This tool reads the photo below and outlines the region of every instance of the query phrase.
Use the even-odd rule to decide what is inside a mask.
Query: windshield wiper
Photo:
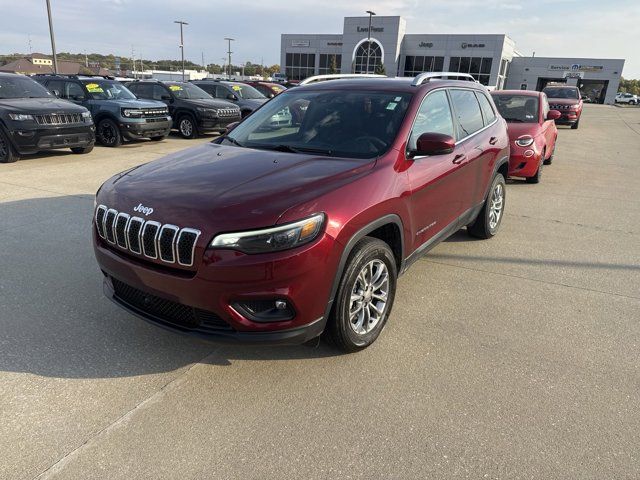
[[[509,117],[503,119],[508,122],[524,123],[524,121],[520,119],[514,118],[507,118]]]
[[[233,138],[229,137],[230,136],[226,136],[222,139],[228,141],[235,145],[239,147],[243,147],[245,146]]]
[[[283,144],[277,144],[273,145],[269,144],[263,144],[259,145],[254,145],[250,147],[253,148],[269,150],[273,150],[292,153],[312,153],[330,156],[332,155],[332,151],[330,150],[308,147],[294,147],[289,145]]]

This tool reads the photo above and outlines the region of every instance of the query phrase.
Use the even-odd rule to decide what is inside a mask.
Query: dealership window
[[[341,54],[320,54],[319,61],[319,69],[318,73],[321,74],[340,73],[341,69]],[[335,68],[335,72],[332,72],[332,62]]]
[[[412,77],[424,72],[442,72],[444,64],[444,57],[428,56],[406,56],[405,59],[404,72],[404,76]]]
[[[356,50],[354,61],[354,73],[374,73],[377,65],[382,63],[382,48],[376,41],[365,41]]]
[[[288,79],[293,80],[301,80],[315,74],[315,54],[297,53],[287,53],[286,56],[285,72]]]
[[[474,78],[484,85],[489,85],[492,62],[493,59],[488,57],[451,57],[449,67],[449,71],[453,72],[468,73],[474,76]]]

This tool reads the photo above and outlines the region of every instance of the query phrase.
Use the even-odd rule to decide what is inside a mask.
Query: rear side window
[[[495,121],[496,115],[489,101],[484,93],[476,92],[477,97],[480,105],[484,120],[484,124],[488,125]]]
[[[458,121],[458,140],[462,139],[482,129],[484,125],[480,106],[473,91],[460,89],[453,89],[450,91],[456,117]]]
[[[423,101],[417,114],[412,132],[409,141],[409,148],[414,149],[419,136],[424,133],[440,133],[448,135],[455,138],[454,126],[449,102],[445,90],[438,90],[429,94]]]

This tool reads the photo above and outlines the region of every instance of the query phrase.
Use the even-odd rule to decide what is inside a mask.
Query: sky
[[[373,10],[379,15],[402,15],[407,23],[407,33],[505,33],[515,40],[518,49],[525,55],[564,57],[626,58],[623,77],[640,79],[640,0],[528,0],[430,0],[356,0],[336,2],[309,0],[258,1],[254,0],[180,0],[176,1],[124,0],[51,0],[58,51],[98,53],[131,57],[132,47],[137,58],[156,59],[179,59],[179,26],[172,22],[180,19],[190,23],[185,28],[185,57],[200,64],[203,52],[206,63],[222,63],[227,47],[224,37],[234,37],[232,60],[234,64],[245,62],[275,64],[279,62],[280,33],[341,33],[345,16],[365,15],[365,10]],[[29,35],[33,52],[49,54],[51,50],[49,39],[45,0],[2,1],[0,24],[0,54],[29,52]]]

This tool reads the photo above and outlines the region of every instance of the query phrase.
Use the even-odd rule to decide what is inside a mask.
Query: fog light
[[[533,157],[532,156],[536,153],[532,150],[527,150],[524,152],[524,156],[527,158]]]
[[[244,300],[233,303],[232,306],[236,311],[248,319],[257,322],[272,322],[292,320],[296,315],[292,307],[285,300],[279,299],[262,299],[258,300]]]

